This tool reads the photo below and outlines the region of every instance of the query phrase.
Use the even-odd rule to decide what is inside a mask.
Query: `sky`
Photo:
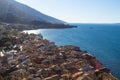
[[[56,18],[70,23],[120,23],[120,0],[15,0],[17,1],[27,5],[45,14]]]

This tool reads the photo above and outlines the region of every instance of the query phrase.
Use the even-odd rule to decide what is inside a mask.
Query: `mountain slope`
[[[45,22],[57,24],[63,24],[66,23],[62,21],[46,15],[34,9],[29,7],[30,6],[25,5],[13,0],[0,0],[0,20],[6,22],[27,22],[36,21]]]

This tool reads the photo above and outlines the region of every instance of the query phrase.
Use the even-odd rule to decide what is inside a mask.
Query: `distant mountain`
[[[14,0],[0,0],[0,21],[4,22],[15,23],[25,23],[34,22],[36,21],[49,23],[56,24],[64,24],[65,22],[52,17],[46,15],[34,9],[29,7],[30,6],[25,5]]]

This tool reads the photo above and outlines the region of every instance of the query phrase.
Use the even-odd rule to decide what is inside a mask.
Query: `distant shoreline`
[[[48,25],[50,24],[36,25],[28,24],[14,23],[10,23],[0,22],[1,27],[0,28],[3,29],[1,28],[6,29],[15,29],[19,31],[27,30],[31,30],[42,29],[60,29],[73,28],[77,28],[77,26],[68,24],[52,24]],[[2,27],[3,26],[5,27]]]

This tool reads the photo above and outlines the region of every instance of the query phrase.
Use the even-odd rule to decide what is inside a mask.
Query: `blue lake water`
[[[79,46],[82,50],[86,50],[87,51],[91,54],[97,57],[97,59],[101,61],[102,62],[104,66],[108,67],[115,76],[120,79],[120,48],[120,24],[75,24],[79,27],[75,28],[67,29],[47,29],[33,30],[33,32],[37,33],[41,33],[44,37],[45,38],[51,41],[56,43],[58,45],[74,45]]]

